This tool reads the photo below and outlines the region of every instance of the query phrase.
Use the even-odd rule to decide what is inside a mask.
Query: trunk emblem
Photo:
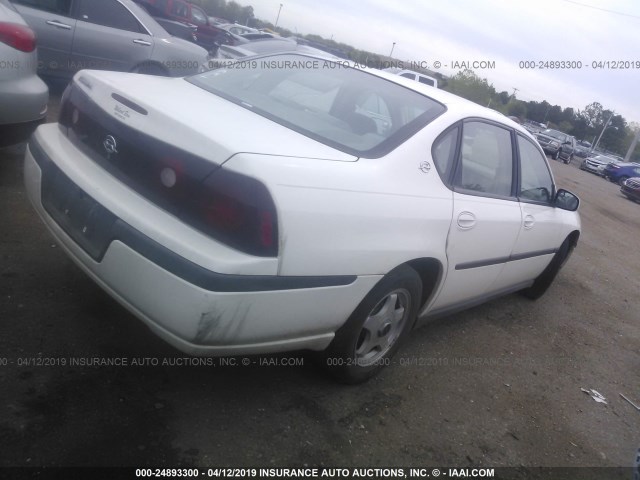
[[[419,170],[423,172],[424,173],[429,173],[429,172],[431,169],[431,164],[428,162],[422,162],[419,167]]]
[[[110,135],[107,135],[103,143],[103,145],[106,151],[109,155],[118,153],[117,148],[117,143],[114,137]]]

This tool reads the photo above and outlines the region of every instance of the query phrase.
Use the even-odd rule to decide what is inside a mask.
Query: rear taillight
[[[278,256],[278,230],[275,204],[267,188],[258,180],[229,170],[204,158],[198,157],[131,128],[127,125],[114,119],[99,108],[73,81],[61,97],[59,124],[67,136],[107,170],[135,191],[197,230],[235,249],[255,256],[274,257]]]
[[[19,24],[3,22],[0,22],[0,42],[4,43],[16,49],[27,53],[35,50],[36,46],[36,37],[34,32],[29,28]]]
[[[221,168],[214,172],[203,184],[203,189],[200,199],[201,218],[205,223],[205,229],[211,236],[236,249],[258,256],[274,257],[278,255],[278,243],[277,239],[278,231],[275,205],[270,194],[264,185],[255,179]]]

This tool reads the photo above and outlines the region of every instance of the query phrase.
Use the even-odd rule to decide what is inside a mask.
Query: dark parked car
[[[575,138],[572,136],[557,130],[547,129],[536,134],[536,137],[540,145],[546,153],[550,154],[553,159],[558,160],[563,160],[565,164],[569,164],[572,161],[576,145]]]
[[[153,17],[156,22],[162,26],[170,35],[190,41],[194,43],[198,43],[197,30],[197,26],[184,23],[160,17]]]
[[[625,195],[628,198],[635,201],[640,201],[640,178],[630,178],[623,182],[621,188],[621,193]]]
[[[213,24],[204,10],[197,6],[183,0],[134,0],[142,5],[154,16],[161,17],[180,22],[197,26],[197,43],[208,50],[215,50],[221,44],[229,43],[234,44],[233,37],[225,30]]]
[[[604,177],[611,181],[621,185],[626,180],[633,177],[640,177],[640,163],[621,163],[617,164],[611,163],[605,167],[603,174]]]

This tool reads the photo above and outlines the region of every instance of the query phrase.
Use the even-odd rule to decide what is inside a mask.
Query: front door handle
[[[55,20],[49,20],[51,21],[46,21],[46,24],[59,28],[67,30],[71,30],[72,27],[69,25],[59,22]]]
[[[458,227],[464,230],[470,229],[474,227],[476,223],[476,217],[472,212],[464,211],[459,214],[457,221]]]
[[[147,46],[151,46],[151,43],[147,41],[139,39],[135,39],[134,38],[133,43],[140,45]]]
[[[535,223],[535,217],[534,217],[531,215],[526,215],[524,218],[523,225],[525,229],[532,229]]]

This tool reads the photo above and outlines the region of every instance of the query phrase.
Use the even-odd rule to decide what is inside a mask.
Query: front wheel
[[[624,183],[629,177],[625,176],[623,176],[619,179],[618,183],[621,187]]]
[[[532,286],[521,291],[522,295],[532,300],[535,300],[539,298],[546,292],[553,282],[560,270],[564,265],[570,256],[575,247],[575,243],[571,241],[569,237],[567,237],[554,256],[549,264],[545,269],[535,280]]]
[[[422,287],[422,282],[416,271],[408,266],[404,265],[389,272],[369,293],[358,306],[347,321],[336,333],[334,340],[324,353],[323,358],[326,367],[335,378],[343,383],[354,384],[363,382],[373,376],[386,366],[413,325],[420,303]]]

